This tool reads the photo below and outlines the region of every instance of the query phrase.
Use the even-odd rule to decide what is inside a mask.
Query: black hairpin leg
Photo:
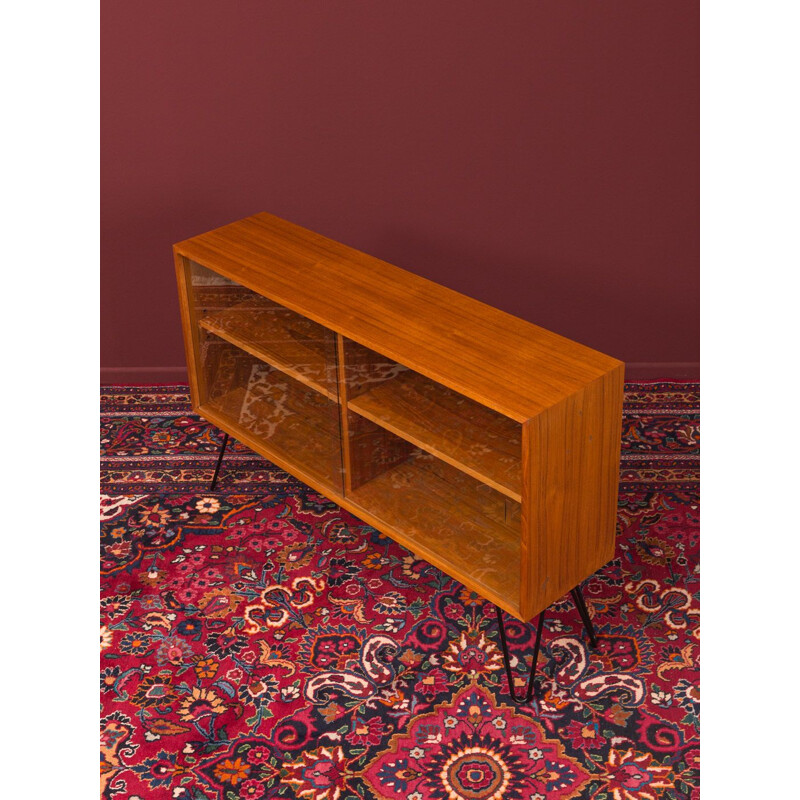
[[[216,486],[222,462],[225,452],[229,437],[229,433],[225,433],[224,436],[223,441],[209,491],[213,491]]]
[[[540,613],[538,618],[536,638],[526,693],[522,698],[516,695],[510,663],[510,658],[501,609],[495,605],[500,635],[504,662],[509,684],[509,692],[516,703],[529,703],[533,697],[535,684],[535,675],[538,659],[545,614],[545,609]],[[597,641],[593,626],[579,585],[570,591],[572,598],[580,615],[592,647],[597,647]]]
[[[591,620],[581,591],[580,584],[571,590],[571,595],[582,620],[591,644],[593,648],[597,646],[597,641]]]
[[[508,679],[509,689],[511,696],[516,703],[529,703],[533,697],[535,682],[535,677],[545,613],[544,609],[539,615],[533,656],[530,668],[527,690],[524,697],[517,697],[514,688],[513,677],[510,664],[510,659],[501,609],[496,605],[497,617],[505,666]]]

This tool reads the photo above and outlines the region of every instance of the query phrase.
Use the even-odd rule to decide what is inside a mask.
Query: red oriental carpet
[[[694,383],[627,383],[616,557],[582,587],[600,641],[595,651],[588,647],[578,614],[567,595],[549,610],[538,668],[541,695],[528,706],[515,706],[509,695],[493,606],[238,443],[230,444],[216,492],[208,492],[222,434],[191,413],[185,386],[113,387],[102,392],[101,611],[101,796],[126,800],[270,798],[422,800],[567,800],[646,800],[699,797],[699,387]],[[510,649],[521,660],[530,656],[534,628],[507,619]]]

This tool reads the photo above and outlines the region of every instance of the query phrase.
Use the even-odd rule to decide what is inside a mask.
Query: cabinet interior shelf
[[[415,556],[424,558],[459,580],[480,584],[480,593],[518,610],[519,586],[519,571],[508,566],[520,564],[519,519],[516,525],[503,523],[503,509],[477,511],[473,506],[466,514],[464,507],[465,495],[447,472],[451,467],[439,463],[436,469],[423,458],[417,457],[381,474],[350,494],[350,501],[379,520],[395,540],[409,548]]]
[[[517,502],[521,502],[521,425],[415,372],[409,370],[348,401],[348,408],[494,488]]]
[[[207,315],[198,321],[201,327],[273,366],[335,402],[339,399],[336,390],[336,375],[327,356],[333,346],[333,335],[327,328],[258,296],[253,299]]]

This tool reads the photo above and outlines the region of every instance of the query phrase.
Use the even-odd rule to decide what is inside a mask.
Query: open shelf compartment
[[[453,577],[479,587],[483,595],[512,610],[518,609],[520,588],[521,507],[519,503],[444,461],[352,412],[348,412],[347,428],[350,439],[350,467],[347,476],[345,497],[355,510],[409,549],[418,557],[426,559]]]
[[[345,340],[343,349],[346,377],[345,391],[348,409],[386,429],[519,503],[522,499],[521,444],[522,429],[519,423],[448,388],[355,343]]]

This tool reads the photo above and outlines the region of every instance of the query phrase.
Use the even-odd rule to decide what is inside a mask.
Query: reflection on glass
[[[336,401],[336,347],[335,334],[330,330],[199,265],[192,263],[192,287],[200,326],[288,374],[306,385]]]
[[[521,425],[367,348],[345,339],[343,343],[345,380],[342,402],[347,404],[346,426],[349,457],[345,485],[347,498],[381,522],[417,554],[438,564],[455,576],[466,576],[482,585],[488,593],[508,597],[518,597],[520,582],[521,488]]]
[[[342,493],[342,460],[336,370],[336,342],[334,333],[299,315],[200,265],[191,263],[192,298],[199,330],[201,366],[206,398],[204,406],[254,438],[274,458],[296,466],[334,492]]]

